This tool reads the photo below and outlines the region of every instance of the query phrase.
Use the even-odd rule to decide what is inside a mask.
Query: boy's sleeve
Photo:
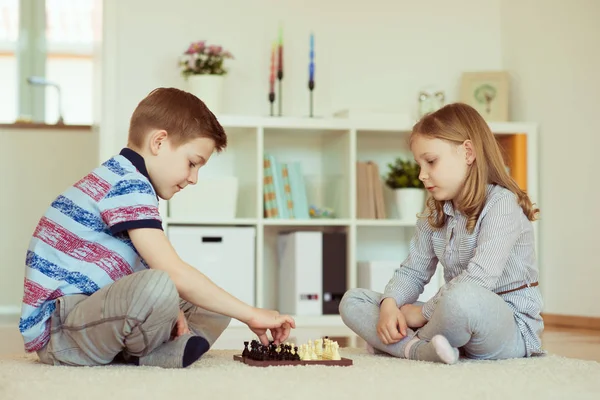
[[[124,177],[116,183],[99,203],[99,207],[102,219],[107,225],[112,233],[115,234],[131,229],[138,228],[151,228],[162,229],[162,221],[159,213],[157,196],[151,184],[146,180],[138,176],[134,175]]]

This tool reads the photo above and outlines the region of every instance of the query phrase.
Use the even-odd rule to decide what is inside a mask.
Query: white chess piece
[[[315,353],[320,359],[323,354],[322,341],[322,339],[318,339],[316,340],[315,341]]]
[[[333,345],[332,360],[341,360],[341,357],[339,353],[339,344],[336,342],[334,342]]]
[[[326,342],[326,343],[322,358],[325,360],[331,360],[332,354],[331,344],[330,342]]]

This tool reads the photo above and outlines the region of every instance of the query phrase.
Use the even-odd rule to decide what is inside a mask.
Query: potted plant
[[[225,60],[234,58],[229,51],[224,50],[222,46],[212,45],[207,45],[205,41],[197,41],[192,43],[180,58],[179,63],[182,76],[189,82],[189,91],[201,99],[214,114],[220,114],[222,105],[222,94],[224,77],[228,72],[224,65]]]
[[[388,187],[394,190],[396,203],[398,214],[400,219],[411,219],[423,210],[425,199],[425,191],[423,183],[419,179],[420,167],[416,162],[397,158],[393,164],[389,162],[388,166],[389,170],[385,182]]]

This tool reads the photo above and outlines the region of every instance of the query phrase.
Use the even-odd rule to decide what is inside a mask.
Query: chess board
[[[238,361],[250,366],[262,367],[277,366],[284,366],[289,365],[293,366],[306,365],[313,365],[336,366],[349,366],[353,365],[353,361],[347,358],[343,358],[343,356],[341,360],[263,360],[255,360],[244,357],[240,355],[233,355],[233,360]]]
[[[307,365],[344,366],[350,366],[354,363],[351,359],[345,358],[340,356],[338,343],[326,337],[314,341],[310,340],[305,344],[299,346],[286,343],[276,345],[272,342],[265,346],[256,340],[244,341],[244,349],[241,354],[234,355],[233,359],[250,366],[257,366],[262,367],[292,365],[290,366]]]

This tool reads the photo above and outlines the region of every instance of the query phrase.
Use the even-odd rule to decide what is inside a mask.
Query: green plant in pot
[[[425,200],[425,191],[423,183],[419,179],[420,167],[416,162],[409,160],[405,160],[401,158],[397,158],[394,163],[388,163],[388,174],[385,180],[386,185],[394,191],[397,209],[399,218],[409,220],[416,218],[417,214],[423,211]]]

